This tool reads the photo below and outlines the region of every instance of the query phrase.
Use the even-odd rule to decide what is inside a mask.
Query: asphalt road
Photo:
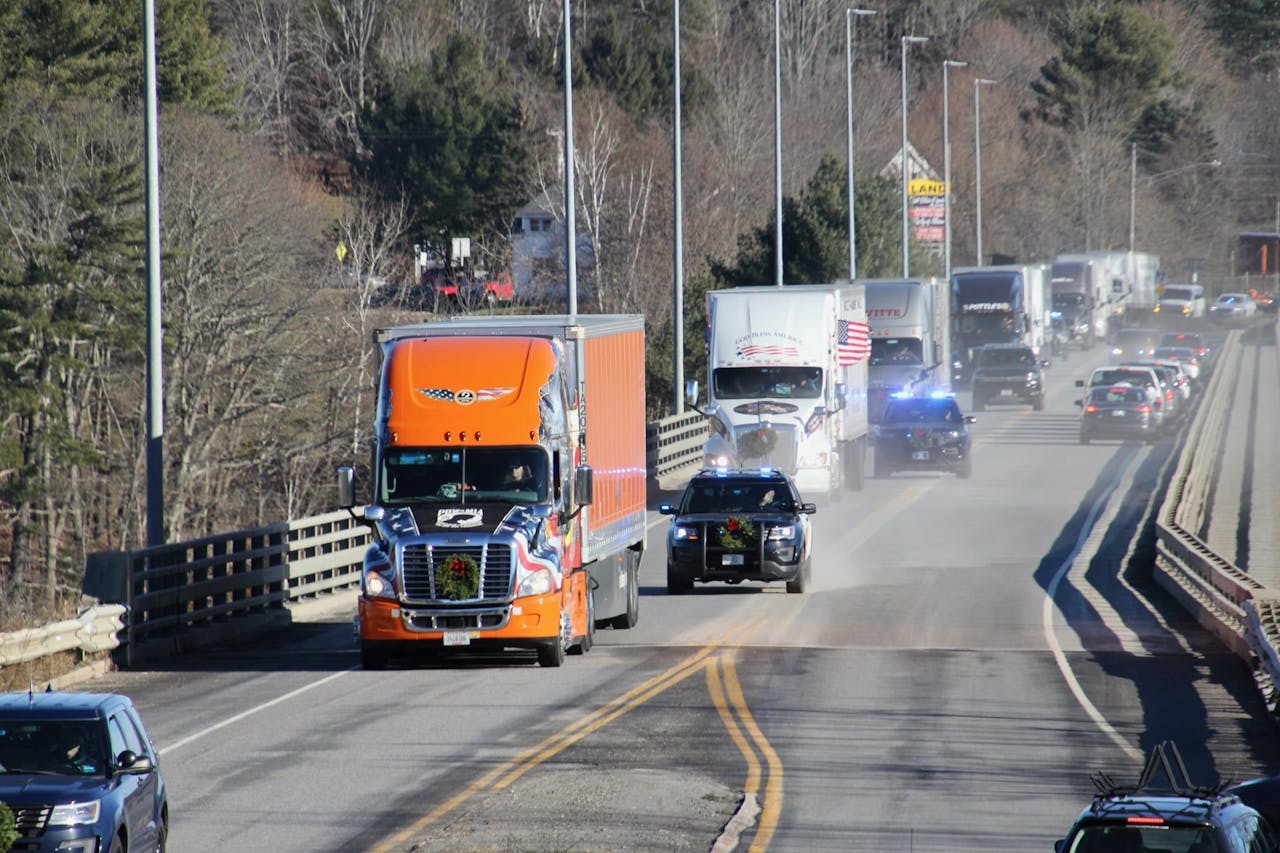
[[[528,654],[414,664],[378,673],[359,670],[348,608],[243,647],[187,657],[163,669],[111,674],[85,687],[133,695],[158,747],[170,792],[172,851],[473,850],[564,851],[713,849],[912,851],[1049,850],[1093,792],[1090,772],[1136,779],[1145,749],[1168,738],[1177,741],[1196,781],[1206,784],[1280,769],[1280,745],[1246,667],[1179,610],[1148,578],[1153,534],[1146,520],[1175,443],[1078,445],[1075,380],[1105,358],[1101,349],[1051,366],[1047,409],[994,408],[978,415],[973,479],[928,473],[869,480],[864,491],[815,514],[814,583],[804,596],[758,585],[708,585],[680,598],[665,595],[664,518],[654,514],[642,575],[641,619],[633,631],[600,631],[595,649],[556,670],[539,668]],[[1280,388],[1258,386],[1272,409]]]

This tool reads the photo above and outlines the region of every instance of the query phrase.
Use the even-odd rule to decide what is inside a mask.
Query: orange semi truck
[[[632,628],[638,618],[638,570],[645,543],[646,486],[643,317],[636,315],[466,317],[380,329],[373,335],[382,355],[372,465],[372,497],[360,516],[375,534],[363,560],[357,619],[363,666],[382,669],[391,656],[445,650],[534,649],[541,666],[561,666],[566,653],[588,652],[597,626]],[[337,473],[341,505],[355,512],[355,475],[346,465]]]

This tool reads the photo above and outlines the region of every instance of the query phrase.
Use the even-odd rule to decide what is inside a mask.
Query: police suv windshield
[[[963,422],[963,418],[955,401],[949,398],[902,398],[891,400],[886,410],[884,418],[884,422],[942,422],[958,424]]]
[[[23,721],[0,720],[0,775],[32,774],[45,775],[104,776],[107,768],[107,750],[101,726],[92,720]]]

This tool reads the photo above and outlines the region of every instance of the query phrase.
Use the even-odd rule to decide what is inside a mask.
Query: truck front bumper
[[[828,493],[831,489],[833,480],[831,470],[827,468],[804,468],[796,470],[792,476],[793,481],[801,495],[807,500],[813,500],[807,495],[820,495]]]
[[[556,593],[517,599],[509,604],[444,609],[437,607],[404,604],[393,600],[361,597],[358,602],[359,633],[362,642],[419,644],[426,645],[479,645],[535,648],[556,637],[561,630],[562,594]]]

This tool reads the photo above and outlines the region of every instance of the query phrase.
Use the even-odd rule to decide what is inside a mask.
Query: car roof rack
[[[1152,793],[1169,793],[1176,796],[1211,799],[1216,798],[1230,782],[1224,782],[1215,786],[1203,786],[1192,783],[1181,755],[1173,741],[1165,741],[1154,746],[1148,755],[1141,774],[1135,785],[1129,786],[1119,784],[1108,774],[1102,771],[1094,774],[1091,778],[1098,792],[1095,801],[1116,797],[1128,797],[1141,792]],[[1162,771],[1168,787],[1152,790],[1152,783],[1157,770]]]

